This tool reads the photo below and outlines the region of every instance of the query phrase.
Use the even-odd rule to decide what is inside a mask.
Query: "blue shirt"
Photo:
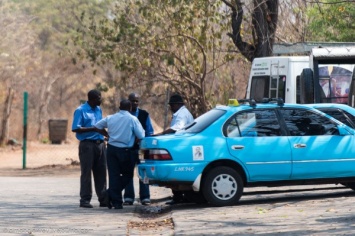
[[[154,132],[154,131],[151,121],[149,114],[146,121],[145,137],[152,136]],[[134,113],[133,111],[130,113],[136,117],[138,117],[139,113],[139,108],[137,108],[137,109]]]
[[[82,127],[93,127],[98,121],[102,119],[102,112],[101,107],[97,106],[93,108],[86,102],[78,107],[74,112],[74,116],[72,124],[72,131],[79,129]],[[85,140],[83,139],[98,140],[102,140],[104,139],[103,135],[102,135],[97,132],[91,131],[93,132],[88,132],[80,133],[76,132],[76,138],[80,141]]]
[[[134,146],[135,138],[142,139],[145,137],[145,132],[137,117],[131,115],[129,111],[122,110],[114,114],[107,116],[94,125],[99,129],[107,128],[107,133],[108,131],[109,137],[108,144],[118,147],[124,148]]]
[[[185,106],[182,106],[179,110],[174,113],[172,119],[171,123],[170,128],[176,131],[180,130],[187,125],[192,123],[194,120],[192,115],[189,111]]]

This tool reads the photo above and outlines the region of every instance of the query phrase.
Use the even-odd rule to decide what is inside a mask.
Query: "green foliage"
[[[167,86],[173,91],[179,92],[185,96],[195,115],[199,115],[209,109],[210,105],[208,101],[210,92],[206,91],[206,80],[210,77],[225,64],[234,59],[234,54],[224,53],[234,49],[234,45],[230,44],[226,38],[226,31],[230,27],[224,19],[221,1],[189,0],[130,0],[132,1],[119,2],[111,13],[109,17],[100,18],[96,16],[81,19],[89,19],[91,23],[85,26],[80,34],[85,37],[76,38],[74,42],[79,43],[89,59],[97,65],[113,64],[115,68],[123,73],[127,80],[120,79],[122,86],[128,86],[122,82],[130,81],[131,87],[144,86],[151,90],[152,80],[155,85],[155,93],[164,94]]]
[[[336,0],[325,0],[321,2],[327,3],[329,4],[318,4],[308,8],[307,14],[309,19],[310,24],[308,26],[308,36],[309,40],[316,41],[322,41],[327,42],[331,41],[340,42],[355,42],[355,23],[354,19],[355,13],[355,4],[351,4],[348,2],[340,2]]]
[[[102,15],[106,13],[108,5],[113,1],[81,0],[67,0],[63,1],[51,0],[35,0],[31,1],[17,0],[11,0],[23,14],[33,17],[31,23],[33,30],[37,32],[41,49],[44,50],[63,49],[66,42],[69,39],[76,36],[78,27],[80,27],[80,23],[78,20],[82,12],[88,12],[91,14]]]

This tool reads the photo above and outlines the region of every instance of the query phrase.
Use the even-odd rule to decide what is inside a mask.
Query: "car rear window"
[[[355,117],[353,116],[349,113],[343,110],[341,110],[337,108],[316,108],[319,110],[333,117],[343,123],[353,128],[355,128]]]
[[[334,131],[337,130],[337,123],[329,119],[328,118],[310,110],[296,109],[281,109],[280,111],[285,121],[288,130],[291,136],[307,136],[330,135],[334,135],[339,134]]]
[[[224,110],[219,109],[215,108],[217,109],[213,109],[195,119],[193,123],[186,126],[183,130],[177,132],[197,133],[201,132],[202,131],[226,113],[226,111]]]

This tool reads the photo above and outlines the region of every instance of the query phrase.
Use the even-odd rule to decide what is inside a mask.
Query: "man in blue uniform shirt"
[[[91,183],[92,176],[91,171],[93,174],[96,194],[100,203],[100,207],[106,207],[104,200],[104,193],[106,189],[106,147],[103,134],[106,134],[104,130],[97,130],[94,126],[98,121],[102,119],[102,111],[100,107],[101,103],[101,93],[97,90],[92,90],[88,92],[88,101],[77,108],[74,112],[74,116],[72,126],[72,131],[76,133],[76,138],[80,141],[79,146],[79,157],[81,170],[80,185],[80,207],[89,208],[94,208],[90,203],[92,196],[92,181]]]
[[[95,126],[99,130],[107,128],[108,136],[109,136],[107,148],[107,161],[109,180],[109,184],[108,195],[105,201],[110,209],[112,206],[116,209],[122,209],[122,205],[123,201],[122,196],[122,191],[130,181],[132,181],[134,174],[134,169],[136,162],[133,148],[136,142],[144,138],[145,136],[145,132],[137,117],[130,114],[131,108],[131,102],[128,100],[122,100],[120,103],[120,111],[112,115],[110,115],[96,123]]]

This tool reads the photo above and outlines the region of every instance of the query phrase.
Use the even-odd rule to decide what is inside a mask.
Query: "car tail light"
[[[148,150],[148,155],[145,155],[145,159],[156,160],[172,160],[172,158],[169,153],[165,150]]]

